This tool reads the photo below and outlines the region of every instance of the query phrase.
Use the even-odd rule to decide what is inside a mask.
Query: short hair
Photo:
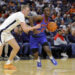
[[[21,10],[26,9],[28,7],[29,9],[29,5],[28,4],[26,5],[21,5]]]
[[[47,5],[43,7],[42,10],[43,11],[46,9],[44,8],[49,8]]]

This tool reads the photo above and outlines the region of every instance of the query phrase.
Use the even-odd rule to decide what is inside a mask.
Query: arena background
[[[46,31],[47,38],[49,43],[49,45],[52,51],[53,56],[57,59],[61,59],[64,58],[69,59],[75,58],[75,36],[71,34],[70,27],[73,22],[75,22],[75,1],[73,0],[0,0],[0,25],[2,24],[7,17],[13,13],[20,11],[22,5],[29,4],[30,6],[30,10],[31,10],[29,15],[32,16],[36,15],[37,14],[41,15],[43,12],[42,10],[44,6],[48,6],[50,9],[50,21],[56,22],[58,26],[58,29],[54,32],[50,32]],[[16,27],[12,32],[12,33],[20,46],[20,50],[14,60],[20,60],[18,59],[25,60],[33,59],[32,51],[30,49],[29,39],[30,37],[30,33],[26,34],[27,33],[22,32],[20,25],[19,27]],[[65,40],[66,44],[64,44],[64,48],[62,49],[59,45],[57,48],[54,44],[54,38],[56,34],[60,31],[61,31],[62,28],[64,30],[64,34],[62,34],[62,35]],[[9,56],[11,51],[11,48],[7,43],[4,48],[2,56],[0,58],[1,61],[5,61],[7,60]],[[41,59],[48,59],[48,57],[44,51],[43,50],[42,46],[39,45],[39,54],[41,57]],[[62,74],[57,72],[57,75],[70,75],[72,74],[67,73],[68,74],[63,73],[65,72],[64,68]],[[46,75],[41,73],[36,72],[36,74],[34,74],[32,73],[32,75]],[[28,18],[26,18],[26,22],[29,26],[30,24]],[[68,67],[68,68],[73,69],[74,67],[74,72],[75,70],[75,66],[73,67],[73,65]],[[28,63],[27,62],[26,60],[25,64],[27,63],[27,66],[29,62],[29,66],[30,64],[29,60]],[[22,64],[22,61],[19,62],[21,63],[17,63],[20,65]],[[66,55],[62,55],[63,51],[65,53],[63,54],[67,54]],[[59,67],[60,70],[57,70],[61,72],[60,69],[61,71],[61,67]],[[31,73],[27,74],[25,75],[31,75]],[[50,75],[56,75],[56,74],[51,73],[53,74]],[[73,74],[71,75],[74,75],[75,74],[73,71]],[[19,74],[18,72],[18,75],[23,75],[21,74]],[[68,62],[73,62],[71,61],[73,60],[69,61]],[[67,61],[66,63],[65,61],[66,65],[67,65]],[[75,59],[73,59],[74,62]],[[45,65],[47,63],[46,61]],[[29,68],[30,72],[31,72],[31,71]],[[42,73],[44,71],[43,69]],[[2,71],[0,72],[2,73]],[[20,72],[22,73],[22,71]],[[70,72],[72,73],[72,71]],[[2,75],[4,74],[0,74]],[[47,75],[49,75],[48,73]],[[24,66],[24,63],[23,64]],[[75,62],[74,64],[75,65]],[[17,75],[17,72],[16,74]]]

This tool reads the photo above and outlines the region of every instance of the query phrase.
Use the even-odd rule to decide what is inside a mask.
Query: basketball
[[[50,32],[52,32],[56,31],[58,26],[57,25],[55,22],[49,22],[47,27]]]

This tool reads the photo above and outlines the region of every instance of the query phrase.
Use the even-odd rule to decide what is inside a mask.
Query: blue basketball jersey
[[[49,21],[49,17],[48,20],[47,22],[46,22],[44,14],[42,15],[43,19],[41,23],[38,23],[40,24],[41,24],[41,28],[40,28],[36,30],[42,31],[38,34],[35,35],[40,36],[46,33],[45,32],[45,31],[47,27]],[[35,21],[34,25],[38,24]]]
[[[45,31],[47,27],[47,25],[49,21],[49,18],[47,22],[46,22],[44,14],[43,16],[42,14],[43,18],[43,19],[41,23],[39,24],[41,24],[41,28],[37,29],[42,32],[38,33],[40,34],[34,34],[30,36],[30,47],[31,49],[35,48],[39,48],[39,44],[43,45],[44,43],[48,42],[45,34]],[[35,25],[37,24],[36,22]]]

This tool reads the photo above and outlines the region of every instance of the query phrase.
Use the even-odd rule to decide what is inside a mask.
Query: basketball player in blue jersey
[[[39,44],[41,44],[45,51],[49,57],[49,58],[54,65],[57,65],[57,62],[52,55],[51,50],[50,50],[46,36],[45,31],[47,27],[48,21],[49,23],[50,9],[47,7],[45,7],[43,11],[44,11],[44,13],[41,17],[41,15],[31,17],[30,22],[31,26],[37,25],[36,24],[40,21],[41,21],[40,24],[41,24],[41,28],[37,29],[39,30],[34,30],[33,34],[30,36],[30,47],[32,51],[35,58],[36,60],[37,58],[37,67],[41,67],[42,66],[40,58],[38,55],[38,50]]]

